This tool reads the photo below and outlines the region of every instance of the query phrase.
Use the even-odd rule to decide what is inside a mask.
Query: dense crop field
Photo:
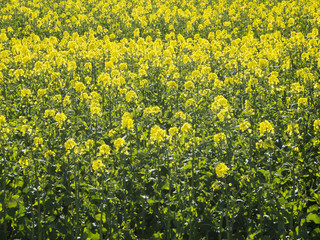
[[[102,1],[86,0],[0,0],[0,239],[193,239],[320,239],[320,161],[320,51],[319,44],[320,2],[316,0],[261,1],[257,0],[106,0]]]

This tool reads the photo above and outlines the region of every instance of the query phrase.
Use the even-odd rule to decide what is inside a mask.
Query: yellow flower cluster
[[[225,164],[226,163],[219,163],[215,168],[216,173],[218,177],[223,178],[224,178],[227,173],[229,169]]]
[[[106,144],[102,144],[99,149],[98,157],[99,156],[103,156],[108,157],[108,156],[110,153],[110,146]]]
[[[241,123],[240,126],[241,131],[243,132],[247,130],[249,131],[247,132],[251,132],[251,129],[248,129],[252,126],[251,125],[248,121],[245,121]]]
[[[73,139],[69,139],[65,142],[64,146],[65,144],[65,148],[68,152],[68,150],[72,150],[77,144],[76,143]]]
[[[259,124],[260,128],[260,136],[262,136],[266,133],[274,134],[274,129],[270,122],[266,120],[264,121]]]
[[[159,143],[165,140],[166,135],[166,131],[162,129],[157,125],[156,125],[152,127],[150,133],[150,140],[152,144],[156,141]]]
[[[105,164],[103,164],[101,159],[99,159],[92,162],[92,169],[96,172],[103,169],[104,167],[105,169]]]
[[[216,134],[213,136],[215,144],[216,145],[224,144],[227,143],[226,135],[223,133],[219,133],[217,134]]]
[[[59,127],[61,128],[62,124],[66,121],[67,118],[65,114],[63,113],[58,113],[56,114],[54,119],[58,122]],[[48,115],[46,116],[51,116],[49,115],[53,113],[51,112],[47,112],[47,115],[45,112],[45,116]]]
[[[124,128],[126,128],[130,130],[134,128],[134,122],[131,114],[127,112],[125,112],[122,117],[122,123],[121,127]]]
[[[114,141],[114,145],[115,147],[117,152],[118,152],[120,148],[125,146],[126,142],[123,138],[118,138]]]
[[[320,120],[318,119],[314,121],[314,125],[313,123],[315,133],[319,133],[320,131]]]

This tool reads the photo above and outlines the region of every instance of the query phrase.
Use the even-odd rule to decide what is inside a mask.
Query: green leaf
[[[13,208],[17,207],[19,199],[20,198],[19,195],[13,195],[12,198],[8,203],[8,208]]]
[[[151,204],[159,202],[157,200],[153,200],[149,198],[148,197],[147,201],[150,205]]]
[[[169,190],[170,189],[170,185],[169,180],[166,180],[164,185],[162,186],[162,190]]]
[[[311,222],[312,221],[317,224],[320,224],[320,218],[317,214],[313,213],[311,213],[307,216],[306,220],[307,218],[307,222]]]
[[[8,208],[15,208],[16,207],[18,202],[16,201],[18,200],[10,200],[8,203]]]

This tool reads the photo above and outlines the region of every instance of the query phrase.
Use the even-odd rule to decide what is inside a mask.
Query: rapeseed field
[[[320,0],[213,0],[100,0],[0,0],[0,239],[9,239],[193,239],[320,239],[320,46],[319,42]]]

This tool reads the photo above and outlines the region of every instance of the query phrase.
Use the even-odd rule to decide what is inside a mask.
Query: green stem
[[[103,223],[102,219],[103,213],[103,204],[104,200],[103,193],[103,189],[100,185],[100,198],[102,201],[100,205],[100,212],[101,216],[100,217],[100,226],[99,228],[100,240],[104,239],[103,238],[103,232],[102,234]]]
[[[296,200],[295,195],[296,188],[295,181],[295,158],[293,153],[292,155],[292,162],[293,160],[292,167],[292,171],[291,173],[293,181],[292,192],[293,199],[293,203],[295,203],[295,198]],[[293,215],[294,217],[294,205],[292,205],[291,209],[292,213],[290,215],[290,230],[294,232],[293,233],[294,237],[293,237],[295,240],[296,236],[294,226]],[[293,138],[292,141],[293,143]]]
[[[38,216],[37,217],[38,233],[38,239],[41,239],[41,217],[40,200],[40,194],[39,192],[40,186],[38,174],[39,169],[38,162],[39,161],[35,160],[35,172],[36,184],[37,206],[37,212]]]
[[[76,214],[76,226],[75,233],[76,239],[78,238],[79,230],[79,181],[78,166],[78,162],[76,158],[75,163],[75,174],[74,178],[75,188],[75,196]]]
[[[6,240],[7,238],[7,224],[6,217],[7,213],[6,208],[7,210],[6,206],[7,202],[6,204],[6,188],[7,178],[6,180],[7,174],[5,174],[6,168],[6,163],[7,155],[5,151],[5,157],[3,162],[4,164],[4,175],[3,173],[2,177],[3,175],[2,182],[3,187],[2,187],[4,195],[3,206],[3,212],[4,220],[3,224],[4,234],[4,239]]]

